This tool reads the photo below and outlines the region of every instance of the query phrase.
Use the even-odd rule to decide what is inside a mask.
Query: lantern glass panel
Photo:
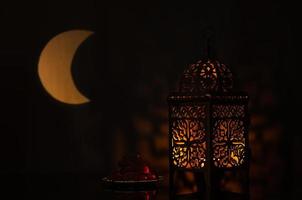
[[[213,155],[214,166],[221,168],[230,168],[242,165],[244,163],[245,155],[246,144],[245,131],[244,119],[245,115],[244,109],[244,105],[214,105],[213,108],[213,137],[212,141]]]
[[[171,140],[172,148],[172,161],[175,166],[180,168],[195,169],[199,169],[204,167],[206,155],[206,135],[204,119],[205,119],[205,105],[197,105],[182,104],[178,105],[171,106],[171,118],[172,122],[171,124],[172,136]]]

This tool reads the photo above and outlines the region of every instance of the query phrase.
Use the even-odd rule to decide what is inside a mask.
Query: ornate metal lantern
[[[240,193],[247,199],[249,195],[249,156],[248,133],[249,116],[248,115],[248,96],[242,92],[237,92],[233,90],[233,77],[231,71],[223,64],[215,60],[206,59],[190,65],[184,72],[181,78],[179,87],[177,92],[171,93],[168,98],[169,110],[169,133],[170,189],[171,195],[176,195],[177,172],[182,173],[189,171],[194,174],[197,187],[198,185],[197,193],[203,194],[206,199],[212,199],[222,194],[223,186],[222,182],[230,176],[235,177],[240,184]]]

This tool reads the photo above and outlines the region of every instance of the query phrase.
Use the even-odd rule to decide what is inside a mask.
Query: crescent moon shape
[[[39,59],[38,68],[38,74],[42,84],[47,92],[53,97],[58,100],[64,103],[71,104],[82,104],[91,101],[81,93],[76,86],[73,79],[71,71],[72,64],[73,58],[77,50],[80,46],[93,32],[84,30],[72,30],[61,33],[50,40],[47,44],[42,51]]]

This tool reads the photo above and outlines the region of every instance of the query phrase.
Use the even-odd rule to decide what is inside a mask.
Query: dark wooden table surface
[[[68,200],[70,199],[75,200],[99,200],[103,199],[114,200],[154,200],[152,199],[161,200],[169,200],[169,193],[168,188],[163,187],[159,187],[156,189],[148,189],[141,191],[116,191],[103,187],[101,180],[101,176],[94,174],[82,174],[76,173],[72,174],[60,173],[29,173],[11,174],[7,174],[2,174],[0,180],[2,184],[1,189],[2,196],[5,196],[5,199],[19,199],[37,200],[35,199],[44,200],[56,200],[61,199]],[[177,199],[204,199],[199,197],[186,195],[178,197]],[[218,199],[243,199],[239,197],[231,195],[223,195],[223,198]]]

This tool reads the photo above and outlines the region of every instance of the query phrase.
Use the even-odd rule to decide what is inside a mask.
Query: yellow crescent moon
[[[93,32],[84,30],[72,30],[61,33],[50,40],[47,44],[42,51],[39,59],[38,68],[38,74],[42,84],[47,92],[53,97],[58,100],[65,103],[70,104],[82,104],[91,101],[86,97],[79,91],[74,83],[71,71],[72,64],[73,58],[77,50],[80,46]]]

